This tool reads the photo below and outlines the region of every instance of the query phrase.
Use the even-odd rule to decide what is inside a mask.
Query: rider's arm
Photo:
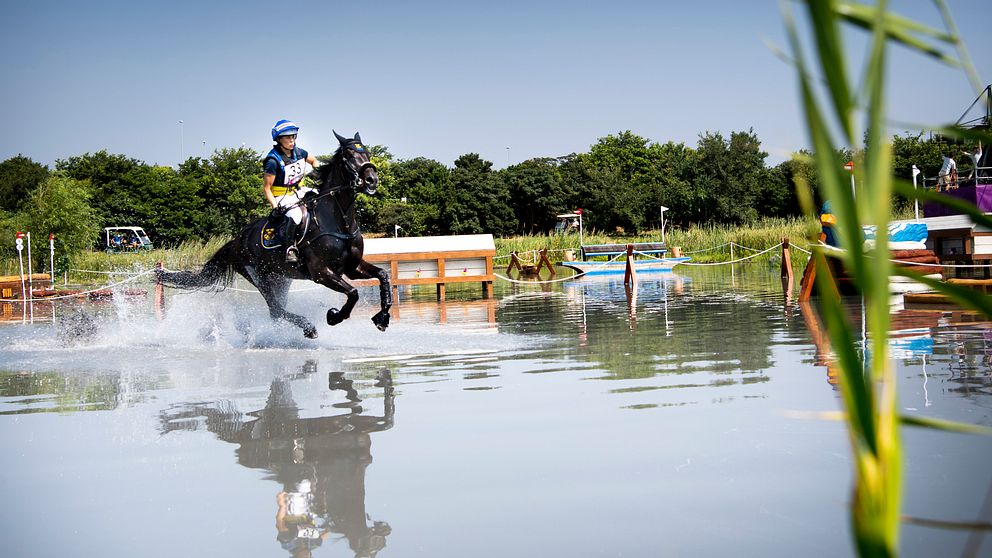
[[[306,162],[316,169],[317,166],[317,162],[316,158],[312,155],[308,154],[306,158]]]
[[[271,189],[274,183],[275,179],[275,175],[266,173],[263,176],[263,186],[264,194],[267,200],[271,207],[275,208],[278,204],[278,203],[273,194]]]

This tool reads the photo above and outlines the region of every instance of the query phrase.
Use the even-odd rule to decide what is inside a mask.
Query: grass
[[[787,237],[792,245],[807,249],[810,243],[808,239],[819,235],[819,225],[815,220],[802,218],[784,219],[767,218],[748,226],[722,225],[710,225],[685,229],[666,229],[666,240],[669,247],[679,247],[696,262],[726,262],[779,245]],[[497,258],[515,251],[522,253],[548,248],[551,253],[548,258],[555,260],[556,252],[564,250],[580,250],[578,234],[561,235],[527,235],[496,239]],[[595,231],[583,234],[583,244],[658,242],[662,239],[660,230],[650,230],[638,235],[606,235]],[[806,265],[807,254],[795,249],[792,253],[793,267]],[[735,243],[735,247],[731,248],[730,243]]]

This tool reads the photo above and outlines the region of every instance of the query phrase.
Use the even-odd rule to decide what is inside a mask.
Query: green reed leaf
[[[954,38],[950,34],[915,22],[907,18],[889,13],[884,13],[884,32],[888,38],[926,55],[937,59],[946,64],[956,68],[964,67],[962,62],[935,46],[919,38],[914,34],[922,34],[947,43],[954,44]],[[877,28],[875,24],[879,16],[878,8],[861,4],[849,3],[839,3],[837,7],[838,15],[846,21],[866,30],[873,31]]]
[[[912,415],[903,415],[900,419],[904,425],[956,433],[992,436],[992,428],[985,426],[971,424],[928,417],[924,417]]]
[[[923,275],[906,267],[895,267],[894,274],[913,279],[946,296],[954,302],[962,306],[981,312],[987,316],[992,317],[992,298],[976,290],[950,282],[940,281]]]

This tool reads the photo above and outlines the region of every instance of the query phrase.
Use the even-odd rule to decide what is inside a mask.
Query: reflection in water
[[[302,374],[294,378],[281,377],[274,379],[264,408],[247,414],[248,420],[229,403],[182,404],[163,411],[160,418],[163,431],[195,430],[201,422],[220,439],[240,445],[236,452],[239,465],[268,471],[282,486],[275,499],[277,540],[292,557],[307,557],[332,534],[343,535],[356,557],[373,557],[384,547],[392,528],[384,521],[369,521],[365,504],[365,470],[371,462],[371,434],[392,428],[394,417],[394,391],[391,373],[387,370],[380,370],[374,385],[383,390],[384,412],[382,417],[363,414],[362,401],[352,381],[339,372],[329,373],[329,390],[344,392],[346,400],[331,407],[348,410],[345,414],[303,418],[294,399],[290,381],[316,372],[316,364],[311,361],[304,365]]]
[[[965,395],[973,393],[992,396],[992,324],[973,312],[927,308],[907,308],[897,306],[892,308],[888,346],[890,358],[920,364],[924,407],[930,407],[928,385],[930,378],[927,369],[928,359],[946,360],[950,375],[944,379],[953,386],[947,390]],[[827,367],[827,381],[837,389],[838,370],[825,329],[813,305],[808,302],[799,302],[799,307],[805,324],[816,349],[813,365]],[[864,320],[864,308],[859,299],[848,297],[844,302],[850,324],[855,324]],[[863,344],[860,349],[870,358],[870,345]]]

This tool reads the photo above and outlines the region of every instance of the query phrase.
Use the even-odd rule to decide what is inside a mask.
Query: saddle
[[[286,239],[289,217],[284,216],[280,219],[267,218],[260,231],[260,243],[263,249],[270,250],[287,247],[291,243],[295,242],[304,238],[309,228],[310,220],[310,213],[304,209],[304,216],[299,227],[297,225],[295,239]]]

